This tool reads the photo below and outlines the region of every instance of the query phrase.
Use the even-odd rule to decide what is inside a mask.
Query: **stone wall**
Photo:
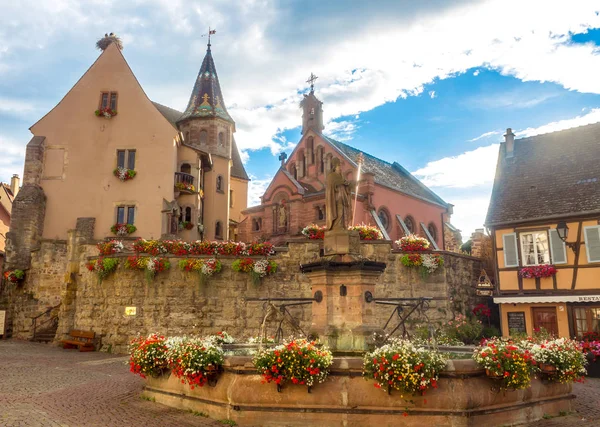
[[[260,286],[255,286],[248,275],[232,271],[231,267],[234,257],[221,257],[223,270],[200,286],[197,274],[180,271],[177,264],[180,257],[170,256],[171,269],[157,275],[153,281],[147,283],[143,272],[126,270],[122,266],[100,284],[95,274],[86,271],[85,262],[97,256],[97,250],[75,229],[66,241],[43,241],[39,251],[34,252],[32,267],[23,286],[11,288],[11,300],[14,335],[23,338],[31,337],[31,316],[60,303],[60,321],[56,339],[60,340],[72,329],[92,330],[96,332],[98,349],[102,351],[125,352],[130,339],[139,334],[147,334],[154,331],[172,336],[182,334],[206,334],[225,330],[239,339],[258,335],[269,305],[262,301],[244,301],[249,298],[306,298],[312,296],[309,280],[299,269],[299,265],[315,261],[319,258],[320,242],[309,241],[291,242],[287,248],[278,251],[274,259],[279,265],[277,273],[262,279]],[[375,298],[434,296],[442,299],[431,302],[427,315],[431,322],[449,319],[455,312],[471,305],[480,262],[475,258],[442,252],[446,266],[424,279],[417,271],[401,265],[401,253],[391,251],[391,245],[385,242],[361,243],[361,254],[368,259],[385,262],[388,266],[375,287]],[[289,307],[292,317],[298,320],[300,328],[307,333],[310,328],[311,305]],[[283,315],[277,310],[271,309],[266,324],[266,332],[273,336]],[[383,327],[395,307],[386,305],[374,305],[376,315]],[[282,325],[285,337],[295,331],[290,320],[284,320]],[[136,307],[136,316],[125,316],[125,307]],[[396,325],[396,316],[387,331]],[[124,261],[128,254],[117,254]]]

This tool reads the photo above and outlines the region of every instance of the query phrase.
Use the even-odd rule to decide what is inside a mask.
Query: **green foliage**
[[[452,320],[447,322],[444,326],[443,330],[446,336],[452,339],[458,340],[466,344],[477,343],[482,336],[483,328],[481,321],[459,314]]]
[[[233,426],[237,426],[237,424],[236,422],[232,420],[225,419],[223,420],[219,420],[220,423],[227,425]]]
[[[472,251],[472,240],[468,240],[468,241],[461,245],[460,249],[461,251],[470,255]]]
[[[494,326],[484,326],[482,333],[482,337],[484,338],[488,338],[499,337],[501,334],[499,329]]]

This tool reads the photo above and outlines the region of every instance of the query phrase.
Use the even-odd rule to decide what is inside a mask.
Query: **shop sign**
[[[125,315],[128,316],[136,316],[136,307],[125,307]]]
[[[508,320],[508,327],[510,332],[526,333],[525,312],[507,312]]]
[[[578,302],[600,302],[600,296],[579,296],[578,298]]]
[[[476,295],[479,296],[486,296],[490,297],[493,296],[493,290],[489,290],[477,289],[476,291]]]

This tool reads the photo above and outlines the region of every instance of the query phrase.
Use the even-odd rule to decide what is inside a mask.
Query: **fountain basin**
[[[329,378],[323,383],[315,385],[310,394],[305,386],[286,384],[279,393],[275,384],[262,384],[262,376],[254,369],[251,356],[229,356],[225,358],[224,370],[214,387],[206,386],[192,390],[173,376],[166,375],[159,378],[148,378],[143,395],[172,407],[206,413],[212,418],[233,420],[243,425],[276,426],[304,426],[308,425],[331,426],[403,425],[412,426],[430,425],[459,427],[466,426],[497,426],[535,421],[547,414],[553,415],[572,410],[572,385],[550,383],[537,379],[532,380],[531,388],[517,391],[501,391],[494,380],[488,378],[473,360],[450,360],[441,376],[438,389],[428,390],[424,396],[404,395],[394,390],[389,394],[375,387],[373,381],[362,378],[362,359],[357,357],[335,357]]]

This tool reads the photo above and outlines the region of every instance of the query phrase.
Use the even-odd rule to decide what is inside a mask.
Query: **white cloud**
[[[496,135],[500,135],[503,133],[500,131],[488,131],[490,132],[486,132],[472,139],[468,140],[468,142],[473,142],[477,141],[481,139],[488,138]]]
[[[412,173],[416,176],[427,186],[436,187],[467,188],[493,183],[495,172],[495,166],[498,154],[499,144],[494,144],[487,146],[478,148],[453,157],[448,157],[427,163],[424,167]]]
[[[436,97],[436,93],[433,89],[432,91],[429,91],[429,95],[431,99],[434,99]]]
[[[72,0],[59,0],[41,5],[34,0],[7,3],[0,18],[0,71],[4,77],[25,73],[43,61],[41,68],[78,55],[90,55],[94,39],[108,30],[122,34],[127,43],[124,51],[134,70],[146,70],[143,85],[152,99],[177,108],[184,106],[205,49],[205,39],[198,37],[209,24],[219,29],[213,43],[213,52],[228,108],[237,125],[236,139],[242,151],[269,147],[274,154],[282,149],[281,143],[272,138],[282,131],[299,126],[301,114],[297,106],[306,77],[313,69],[319,76],[316,93],[324,101],[325,121],[358,114],[402,97],[422,94],[424,85],[479,67],[496,69],[525,81],[552,81],[576,91],[600,93],[600,81],[594,71],[600,69],[600,54],[596,46],[568,43],[570,33],[580,33],[591,27],[600,27],[597,0],[584,0],[567,4],[561,1],[534,0],[526,2],[516,0],[409,2],[388,2],[377,8],[355,3],[350,7],[335,4],[319,13],[308,13],[316,4],[300,7],[263,0],[238,3],[153,0],[132,5],[114,0],[99,0],[83,3]],[[44,62],[41,52],[47,51],[54,61]],[[543,102],[540,97],[526,102]],[[164,90],[165,81],[173,90]],[[361,17],[359,24],[354,18],[358,13]]]
[[[480,70],[476,70],[473,72],[473,76],[478,76],[480,74]]]
[[[516,136],[520,138],[526,137],[558,131],[594,123],[600,122],[600,108],[596,108],[590,110],[587,114],[568,119],[552,122],[536,128],[529,128],[515,132]]]
[[[348,120],[346,121],[331,121],[325,125],[324,134],[333,138],[340,141],[346,141],[351,140],[354,133],[359,127],[355,121]]]
[[[248,206],[255,206],[261,204],[260,198],[264,193],[274,176],[268,176],[262,179],[258,179],[254,176],[250,175],[251,180],[248,187]]]
[[[461,230],[463,241],[467,241],[475,230],[479,228],[484,228],[484,221],[490,199],[490,193],[486,196],[467,198],[450,199],[449,202],[454,204],[454,212],[451,218],[451,221],[454,226]]]
[[[22,178],[23,165],[25,154],[25,146],[9,138],[0,135],[0,182],[9,182],[13,174],[19,174]]]
[[[0,113],[15,113],[17,114],[34,112],[35,108],[33,104],[29,102],[16,99],[0,97]]]

